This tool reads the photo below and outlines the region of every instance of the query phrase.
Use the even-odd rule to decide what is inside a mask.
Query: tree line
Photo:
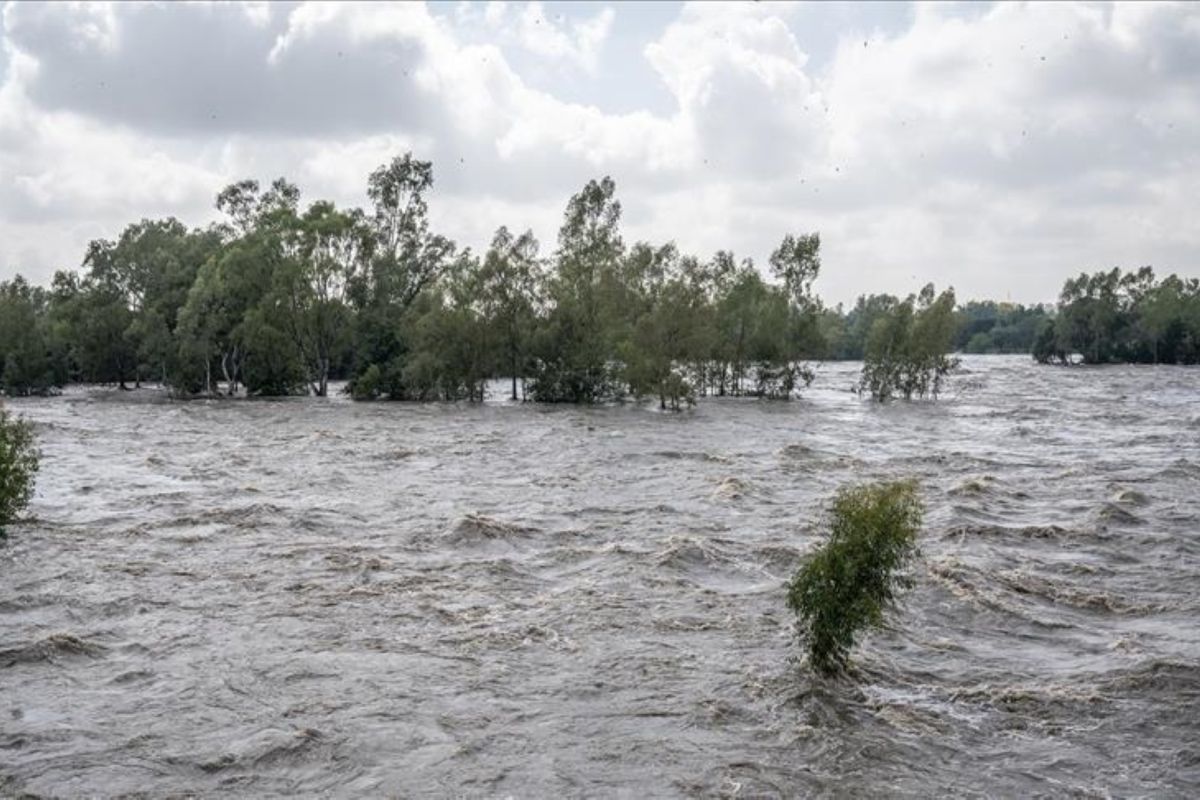
[[[820,306],[811,289],[820,269],[818,234],[787,235],[770,257],[770,280],[750,261],[722,251],[707,262],[681,254],[673,245],[627,244],[620,233],[621,208],[611,178],[590,182],[568,202],[555,250],[546,258],[532,233],[499,228],[482,257],[430,230],[426,198],[433,181],[431,165],[406,153],[370,173],[367,190],[372,207],[344,209],[324,200],[302,207],[298,187],[281,178],[264,189],[251,179],[230,185],[215,198],[224,221],[193,230],[173,218],[132,223],[115,239],[90,242],[80,272],[59,271],[46,289],[19,278],[0,284],[0,383],[8,394],[40,393],[73,381],[133,385],[159,381],[181,396],[327,394],[332,380],[346,380],[355,399],[480,400],[488,378],[509,377],[512,396],[547,402],[593,402],[629,395],[657,397],[663,406],[678,407],[703,394],[787,397],[812,378],[806,362],[822,355],[815,322]]]
[[[1077,312],[988,302],[955,307],[952,291],[935,297],[931,287],[906,299],[876,294],[861,297],[852,309],[826,308],[812,290],[821,267],[818,233],[786,234],[764,269],[725,250],[705,260],[681,253],[673,244],[627,243],[620,233],[621,208],[612,179],[592,180],[568,201],[554,249],[546,255],[532,232],[499,227],[486,251],[478,255],[431,230],[427,205],[433,166],[406,153],[377,168],[367,179],[368,208],[342,208],[322,199],[303,206],[297,186],[282,178],[265,187],[249,179],[227,186],[215,199],[224,219],[205,228],[190,228],[175,218],[141,220],[126,227],[117,238],[91,241],[79,271],[59,271],[45,288],[18,278],[0,283],[0,388],[9,395],[46,393],[73,381],[135,386],[145,381],[164,384],[179,396],[328,394],[331,381],[343,381],[356,399],[481,400],[487,379],[505,377],[511,397],[546,402],[594,402],[626,397],[654,397],[664,407],[679,408],[701,395],[789,398],[810,383],[814,360],[864,359],[864,387],[877,397],[934,394],[950,365],[947,352],[1030,352],[1035,339]],[[1161,321],[1155,358],[1175,358],[1188,351],[1176,329]],[[914,327],[921,316],[939,318]]]
[[[430,230],[426,198],[433,180],[431,165],[407,154],[379,167],[368,177],[366,210],[317,201],[303,208],[297,186],[281,178],[264,189],[250,179],[229,185],[215,199],[224,221],[194,230],[173,218],[132,223],[114,240],[93,240],[86,250],[82,272],[60,271],[44,289],[18,278],[0,285],[0,379],[7,394],[37,394],[72,381],[135,385],[159,381],[180,395],[328,393],[331,380],[345,380],[356,399],[480,400],[489,377],[508,377],[512,396],[547,402],[594,402],[625,396],[652,397],[674,409],[702,394],[789,397],[812,379],[809,361],[825,356],[819,322],[823,309],[811,288],[821,266],[818,234],[787,235],[769,257],[769,279],[751,261],[722,250],[706,261],[682,254],[672,244],[625,243],[620,230],[621,207],[611,178],[590,182],[568,202],[555,250],[545,258],[533,233],[499,228],[482,257]]]

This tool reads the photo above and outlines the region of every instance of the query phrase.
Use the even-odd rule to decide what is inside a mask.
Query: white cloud
[[[547,16],[544,8],[540,2],[530,2],[521,13],[518,25],[520,43],[532,53],[552,59],[570,61],[589,71],[595,71],[600,50],[611,29],[614,13],[613,8],[605,7],[594,16],[583,21],[571,23],[569,31]]]
[[[615,18],[615,9],[606,5],[592,15],[581,19],[569,19],[549,13],[541,2],[534,0],[520,6],[503,2],[490,2],[482,5],[468,2],[459,3],[454,16],[461,27],[482,27],[490,41],[498,45],[516,47],[545,60],[551,69],[568,66],[594,74]]]

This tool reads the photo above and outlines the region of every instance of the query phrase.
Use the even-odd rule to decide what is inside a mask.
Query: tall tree
[[[515,237],[503,226],[496,231],[478,276],[481,309],[496,342],[500,360],[498,370],[509,373],[511,384],[511,400],[518,400],[518,382],[524,380],[530,343],[534,330],[539,278],[537,260],[539,245],[531,230]]]
[[[532,387],[534,399],[551,402],[593,402],[613,395],[617,388],[612,370],[606,317],[602,303],[604,285],[616,280],[625,248],[619,230],[621,207],[615,196],[615,185],[610,177],[591,181],[569,201],[559,233],[559,246],[555,258],[556,270],[548,282],[549,312],[536,340]]]
[[[286,328],[305,365],[311,390],[318,396],[326,396],[332,362],[348,339],[351,316],[346,300],[348,288],[358,274],[370,250],[369,233],[360,210],[340,211],[330,202],[320,201],[313,204],[301,219],[292,220],[292,229],[285,237],[285,253],[275,277],[275,295],[283,309]]]
[[[395,398],[404,398],[403,371],[407,344],[404,338],[405,316],[422,291],[433,282],[453,257],[455,247],[449,240],[430,232],[425,194],[433,185],[432,165],[407,153],[374,170],[368,181],[368,195],[374,207],[370,222],[372,238],[367,266],[347,289],[357,314],[355,379],[350,386],[356,397],[369,398],[382,394]],[[358,379],[369,371],[374,378],[358,385]]]

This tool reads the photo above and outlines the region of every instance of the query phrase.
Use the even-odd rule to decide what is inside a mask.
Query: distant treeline
[[[1007,302],[971,301],[956,309],[952,350],[974,354],[1028,354],[1042,325],[1052,314],[1054,309],[1039,305],[1027,306]],[[891,295],[873,294],[859,297],[854,307],[846,311],[841,306],[821,311],[820,332],[824,358],[830,360],[860,360],[864,358],[867,340],[871,330],[878,320],[894,312],[902,300]]]
[[[1033,355],[1041,363],[1070,363],[1077,356],[1089,364],[1130,363],[1200,364],[1200,279],[1182,279],[1173,274],[1158,282],[1151,267],[1143,267],[1135,272],[1123,273],[1117,268],[1067,280],[1061,293],[1056,316],[1043,322],[1034,343]]]
[[[769,258],[767,277],[751,261],[722,250],[706,261],[680,253],[674,245],[626,244],[619,233],[621,210],[611,178],[590,182],[568,202],[555,251],[545,258],[534,235],[499,228],[482,257],[430,231],[425,197],[433,181],[431,165],[406,154],[375,170],[367,181],[371,209],[341,209],[324,200],[302,207],[298,187],[281,178],[265,189],[249,179],[226,187],[215,200],[226,220],[195,230],[172,218],[131,223],[116,239],[90,242],[80,272],[58,271],[47,289],[17,278],[0,284],[0,388],[9,395],[44,393],[73,381],[127,385],[159,381],[181,396],[243,393],[257,395],[326,394],[331,380],[346,380],[354,398],[481,400],[488,378],[511,377],[511,396],[546,402],[590,402],[632,395],[675,407],[706,394],[787,398],[807,384],[812,360],[869,358],[873,331],[881,374],[894,374],[898,394],[923,394],[927,383],[911,376],[944,366],[939,360],[950,347],[972,352],[1028,352],[1051,316],[1047,308],[973,302],[955,310],[952,291],[935,298],[932,287],[903,300],[882,294],[861,298],[852,310],[825,309],[811,288],[821,266],[818,234],[787,234]],[[878,332],[910,330],[914,339],[902,347]]]

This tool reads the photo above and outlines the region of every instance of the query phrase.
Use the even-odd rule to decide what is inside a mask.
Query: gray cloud
[[[58,6],[29,3],[10,6],[5,16],[9,43],[38,62],[38,69],[24,87],[31,100],[47,110],[65,110],[150,133],[178,136],[201,136],[252,133],[283,136],[342,136],[390,130],[433,128],[430,112],[437,103],[415,85],[413,74],[428,56],[419,38],[396,37],[366,44],[335,36],[310,38],[272,64],[268,57],[288,24],[287,6],[274,7],[258,21],[242,7],[232,4],[132,4],[115,8],[109,21]]]
[[[405,148],[435,162],[434,220],[444,232],[478,248],[499,224],[532,228],[550,248],[567,197],[591,177],[612,173],[624,201],[627,239],[672,240],[703,255],[726,246],[761,262],[785,232],[821,229],[826,250],[820,287],[831,300],[849,300],[863,290],[910,291],[927,280],[956,285],[961,294],[1050,300],[1064,277],[1085,268],[1144,263],[1197,275],[1191,205],[1200,187],[1200,9],[1193,5],[1096,6],[1065,4],[903,8],[705,4],[683,7],[665,25],[661,7],[643,19],[634,5],[559,20],[543,9],[544,32],[526,7],[434,13],[419,5],[21,5],[4,9],[0,103],[0,278],[19,268],[43,280],[52,267],[77,263],[84,243],[140,217],[174,214],[195,225],[213,219],[212,196],[229,180],[287,175],[300,183],[307,197],[361,205],[369,169]],[[654,82],[651,109],[615,112],[624,81]]]

